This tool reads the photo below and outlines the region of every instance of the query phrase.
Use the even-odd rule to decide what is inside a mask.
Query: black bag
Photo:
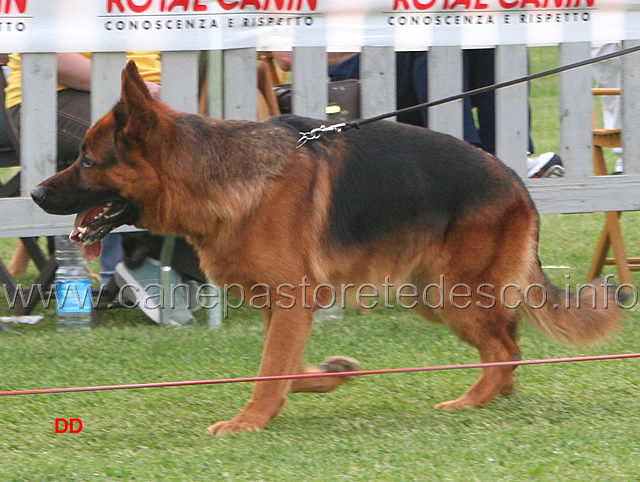
[[[337,122],[341,122],[358,119],[360,118],[360,82],[356,79],[348,79],[339,81],[330,82],[328,88],[328,104],[326,108],[327,119]],[[291,113],[291,84],[281,84],[274,87],[281,113]]]

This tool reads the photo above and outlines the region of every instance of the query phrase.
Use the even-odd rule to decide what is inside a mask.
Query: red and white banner
[[[332,51],[353,50],[363,46],[392,46],[399,50],[422,50],[431,46],[454,45],[476,47],[510,44],[544,45],[575,41],[606,42],[640,38],[640,0],[54,0],[0,0],[0,43],[4,52],[124,51],[137,50],[207,50],[250,47],[266,50],[288,49],[293,46],[325,46]]]

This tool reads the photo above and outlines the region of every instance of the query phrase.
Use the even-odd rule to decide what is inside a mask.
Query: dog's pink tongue
[[[100,256],[102,247],[101,240],[96,242],[89,245],[80,245],[81,248],[86,258],[90,261],[96,259]]]
[[[74,222],[74,228],[69,236],[70,240],[79,245],[85,256],[90,261],[100,257],[102,246],[101,240],[85,246],[80,239],[80,232],[79,227],[83,226],[83,222],[93,209],[89,209],[80,213],[78,213]]]

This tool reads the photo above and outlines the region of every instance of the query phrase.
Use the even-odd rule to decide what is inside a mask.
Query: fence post
[[[635,52],[621,58],[623,72],[622,85],[622,106],[623,118],[622,133],[624,170],[624,174],[640,174],[640,137],[637,132],[640,125],[640,67],[640,53]],[[623,47],[628,48],[640,45],[640,40],[623,41]]]
[[[292,113],[299,115],[321,119],[325,119],[328,94],[328,65],[327,54],[324,47],[297,47],[293,49],[292,62],[292,75],[293,79],[292,94]]]
[[[257,71],[256,62],[257,56],[255,48],[243,48],[224,51],[223,56],[223,74],[224,86],[223,109],[225,119],[240,120],[257,120],[256,100],[257,96]]]
[[[566,178],[585,178],[593,175],[592,158],[592,134],[591,130],[592,108],[592,79],[590,65],[561,73],[559,78],[560,108],[560,146],[561,156],[566,169]],[[591,46],[589,42],[571,42],[560,44],[559,57],[560,65],[563,65],[590,58]]]
[[[528,84],[523,83],[497,90],[495,94],[496,126],[496,151],[497,157],[510,167],[515,170],[522,179],[527,179],[526,152],[528,147],[529,129]],[[496,83],[504,82],[528,75],[528,54],[526,45],[503,45],[496,47],[495,66],[495,79]]]
[[[123,51],[122,53],[97,53],[92,55],[91,108],[91,122],[94,123],[110,110],[120,97],[121,85],[121,73],[126,63],[126,55]]]
[[[35,186],[56,172],[57,146],[57,97],[56,93],[57,79],[57,66],[55,54],[21,54],[22,82],[22,94],[20,140],[21,154],[21,194],[26,197]]]
[[[360,64],[361,92],[361,109],[360,118],[366,118],[390,112],[396,110],[396,80],[395,73],[396,67],[394,47],[363,47]]]
[[[453,95],[461,93],[463,84],[462,51],[459,47],[450,47],[432,47],[428,53],[428,101],[435,101]],[[452,102],[434,107],[429,109],[429,128],[446,133],[463,140],[463,100],[457,100]]]

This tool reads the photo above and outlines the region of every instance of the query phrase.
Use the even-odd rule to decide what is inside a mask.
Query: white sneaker
[[[560,156],[553,152],[547,152],[535,157],[530,157],[527,159],[528,175],[529,178],[563,177],[565,171]]]
[[[615,165],[615,169],[614,174],[622,174],[623,172],[623,162],[622,158],[617,158]]]

